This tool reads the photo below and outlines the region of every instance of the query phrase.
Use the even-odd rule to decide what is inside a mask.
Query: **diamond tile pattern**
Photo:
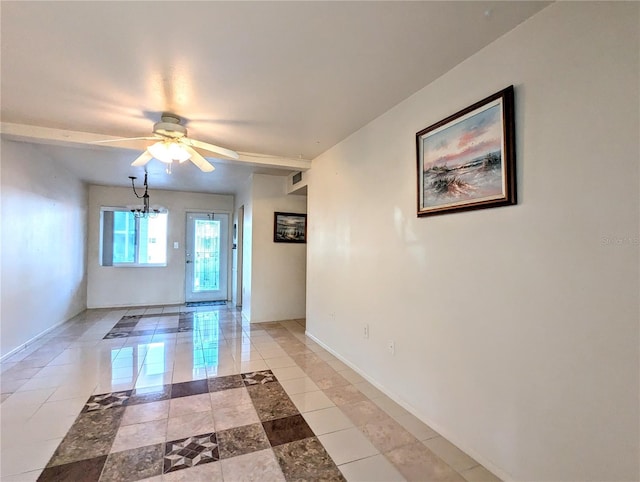
[[[218,460],[219,456],[218,446],[215,433],[210,433],[193,436],[178,440],[170,441],[165,444],[164,465],[164,473],[175,471]]]
[[[264,384],[275,381],[276,379],[271,370],[266,370],[262,371],[258,371],[250,373],[244,374],[242,376],[244,382],[247,386],[260,384]]]
[[[247,324],[239,312],[226,306],[188,307],[169,306],[123,310],[89,310],[51,332],[28,348],[2,362],[2,429],[3,433],[1,479],[53,481],[148,481],[249,480],[327,481],[362,480],[363,475],[403,480],[463,480],[463,476],[494,476],[417,419],[403,410],[405,418],[398,418],[399,405],[378,403],[383,394],[367,384],[361,377],[304,335],[304,320]],[[77,417],[63,437],[57,421]],[[38,420],[38,428],[25,435],[29,420]],[[432,449],[419,439],[415,434],[428,434]],[[31,455],[48,447],[38,458]]]
[[[126,405],[131,395],[132,391],[125,391],[121,392],[115,392],[91,396],[82,410],[83,413],[98,410],[102,410]]]

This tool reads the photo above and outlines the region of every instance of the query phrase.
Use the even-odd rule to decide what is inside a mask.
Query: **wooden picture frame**
[[[514,102],[514,87],[510,86],[416,133],[417,165],[417,217],[469,210],[516,204],[516,180]]]
[[[285,243],[306,243],[307,237],[307,215],[302,213],[274,212],[274,242]]]

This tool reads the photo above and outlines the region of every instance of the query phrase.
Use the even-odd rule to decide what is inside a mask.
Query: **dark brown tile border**
[[[145,403],[157,402],[158,401],[167,400],[171,398],[172,386],[170,383],[162,386],[139,388],[141,389],[134,389],[129,400],[127,405],[135,405]]]
[[[243,376],[239,374],[237,375],[233,375],[217,377],[208,379],[208,384],[209,392],[211,393],[228,389],[240,388],[244,387]]]
[[[136,448],[119,452],[109,454],[103,469],[103,472],[100,478],[100,482],[117,482],[144,479],[162,474],[163,464],[164,444],[159,443],[154,445]]]
[[[188,396],[201,394],[205,393],[209,393],[209,387],[207,378],[202,380],[197,380],[173,384],[171,391],[171,398],[178,398]]]
[[[262,422],[299,414],[298,410],[286,393],[278,381],[269,383],[248,386],[247,390],[251,398],[259,418]]]
[[[301,414],[291,416],[263,422],[262,424],[266,434],[272,447],[315,436],[314,433],[308,425]]]
[[[97,482],[100,478],[101,473],[107,459],[107,454],[97,457],[45,468],[37,480],[39,482],[61,482],[65,481],[82,482]]]
[[[219,446],[220,459],[224,459],[246,454],[269,448],[271,447],[269,440],[262,425],[258,423],[232,428],[218,432],[216,434]]]
[[[94,411],[80,414],[57,448],[49,462],[48,467],[70,463],[93,458],[108,454],[120,424],[125,408],[120,406],[112,409]]]
[[[316,437],[312,437],[281,445],[274,447],[273,450],[287,481],[296,480],[318,480],[338,482],[345,482],[345,478],[322,445]]]

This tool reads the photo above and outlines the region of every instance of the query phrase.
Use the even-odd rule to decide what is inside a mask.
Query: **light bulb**
[[[155,158],[160,161],[169,164],[173,161],[183,162],[187,160],[191,157],[190,154],[174,141],[160,141],[147,148],[148,152]]]

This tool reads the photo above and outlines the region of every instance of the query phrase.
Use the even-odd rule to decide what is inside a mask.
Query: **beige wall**
[[[64,169],[58,166],[47,156],[45,147],[3,140],[0,145],[2,157],[0,170],[1,176],[1,341],[0,356],[5,356],[26,343],[82,311],[86,305],[86,283],[87,189],[80,181]]]
[[[185,298],[185,255],[186,213],[190,211],[212,211],[233,213],[233,196],[156,190],[149,189],[151,204],[158,204],[168,209],[168,254],[166,267],[108,267],[99,265],[100,206],[125,206],[137,202],[130,188],[110,187],[91,185],[89,191],[88,281],[87,304],[89,308],[183,303]],[[179,249],[172,248],[174,241],[179,243]]]
[[[429,424],[502,477],[518,480],[554,481],[638,480],[639,262],[638,132],[639,80],[638,3],[561,3],[552,5],[349,137],[314,161],[309,176],[310,231],[308,248],[307,331]],[[518,205],[418,219],[416,215],[415,133],[512,83],[516,88]],[[361,336],[365,322],[371,327],[369,340]],[[395,340],[395,356],[385,348],[390,339]]]

